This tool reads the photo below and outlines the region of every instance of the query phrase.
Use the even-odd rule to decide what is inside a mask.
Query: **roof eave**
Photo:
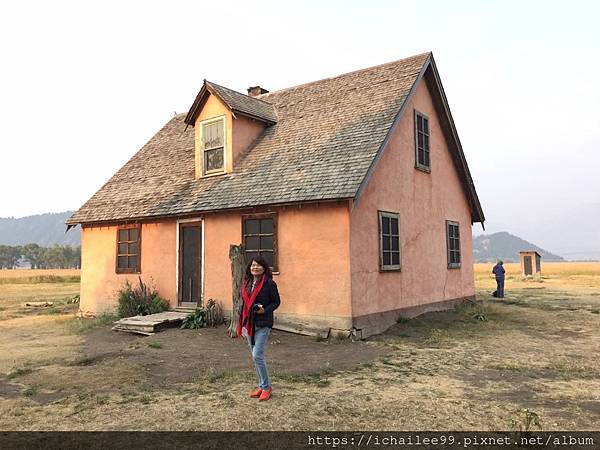
[[[241,110],[235,109],[231,111],[236,114],[240,115],[256,120],[260,121],[264,123],[269,126],[276,124],[277,122],[267,118],[251,114]]]
[[[472,223],[480,222],[483,225],[485,218],[474,184],[464,153],[449,106],[433,56],[432,54],[428,63],[431,68],[431,75],[436,88],[436,93],[440,93],[440,101],[443,111],[442,117],[447,119],[451,137],[450,141],[456,145],[456,153],[459,158],[459,167],[463,170],[467,192],[471,210],[471,217]]]
[[[375,157],[368,168],[367,173],[363,179],[355,195],[353,207],[357,205],[381,158],[384,151],[401,120],[410,101],[414,95],[418,84],[422,79],[429,64],[429,62],[432,56],[430,53],[427,59],[424,63],[417,77],[408,93],[395,117],[393,122],[377,152]]]
[[[170,220],[181,219],[198,216],[199,215],[251,210],[259,208],[275,208],[311,204],[322,204],[329,203],[352,200],[351,196],[340,196],[337,197],[307,200],[289,201],[284,202],[255,205],[221,208],[216,208],[179,213],[154,215],[139,216],[124,218],[115,218],[102,220],[88,221],[73,221],[70,219],[64,223],[69,227],[75,227],[76,225],[87,226],[104,226],[116,224],[123,224],[143,222],[149,222],[161,220]]]
[[[185,118],[184,121],[187,125],[195,126],[195,121],[199,113],[200,107],[203,102],[204,98],[208,92],[206,80],[204,80],[203,85],[196,97]]]

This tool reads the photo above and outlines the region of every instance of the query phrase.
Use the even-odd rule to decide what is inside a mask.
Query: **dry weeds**
[[[15,269],[11,270],[5,269],[0,269],[0,278],[18,278],[25,277],[50,276],[80,276],[80,269]]]

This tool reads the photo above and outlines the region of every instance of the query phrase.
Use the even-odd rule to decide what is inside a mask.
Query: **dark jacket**
[[[493,267],[492,272],[495,275],[496,279],[504,279],[505,275],[505,270],[501,264],[497,264]]]
[[[263,285],[254,302],[254,304],[262,304],[265,311],[264,314],[257,314],[252,307],[250,317],[253,331],[252,336],[252,341],[254,341],[255,329],[258,327],[273,327],[273,311],[279,307],[280,303],[280,299],[276,283],[272,279],[267,277],[265,280]],[[246,287],[244,284],[244,290]]]

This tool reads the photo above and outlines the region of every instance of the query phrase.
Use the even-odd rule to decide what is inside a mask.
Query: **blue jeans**
[[[503,298],[504,296],[504,278],[501,279],[497,278],[496,277],[497,287],[497,297],[499,298]]]
[[[255,345],[251,345],[251,338],[247,333],[247,332],[244,326],[242,329],[242,335],[247,339],[251,352],[257,376],[258,385],[261,389],[265,390],[270,387],[266,362],[264,354],[265,344],[266,346],[271,327],[256,327],[254,337]]]

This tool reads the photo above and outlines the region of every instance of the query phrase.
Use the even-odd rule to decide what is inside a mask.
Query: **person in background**
[[[499,260],[495,266],[493,267],[492,272],[495,276],[496,281],[497,285],[497,289],[492,295],[498,298],[504,298],[504,288],[505,270],[503,267],[503,261]]]

